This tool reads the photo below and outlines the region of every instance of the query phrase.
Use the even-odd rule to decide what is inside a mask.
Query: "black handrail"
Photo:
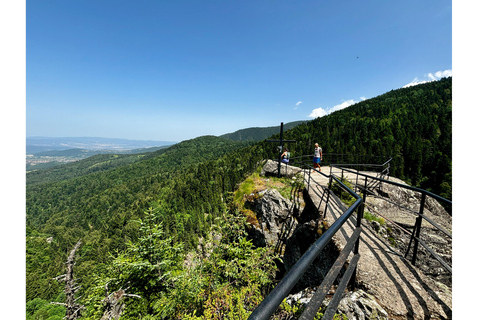
[[[412,261],[415,265],[418,243],[422,244],[446,269],[452,272],[451,267],[420,239],[421,220],[425,219],[430,222],[423,214],[426,195],[451,205],[451,201],[425,190],[372,176],[340,167],[340,164],[330,164],[330,175],[314,169],[309,165],[302,162],[302,158],[310,158],[314,155],[304,155],[290,158],[290,165],[298,163],[302,169],[308,169],[308,187],[310,183],[310,169],[314,170],[325,177],[329,178],[329,191],[333,180],[356,199],[353,205],[348,208],[319,239],[315,241],[288,273],[257,308],[253,312],[248,319],[268,319],[276,310],[280,304],[293,288],[333,236],[341,229],[343,225],[351,216],[356,209],[357,211],[356,228],[334,264],[330,269],[300,317],[301,320],[310,320],[314,318],[320,307],[328,291],[338,276],[352,248],[354,254],[322,319],[329,320],[333,318],[345,288],[349,285],[354,288],[355,284],[357,263],[360,257],[358,252],[361,232],[361,227],[368,188],[367,183],[368,179],[381,183],[386,183],[418,192],[422,194],[421,206],[407,251],[407,255],[412,241],[415,240],[414,252]],[[357,174],[357,182],[354,187],[357,191],[358,176],[365,177],[363,189],[363,199],[342,182],[344,171]],[[380,176],[388,176],[391,158],[382,164],[341,164],[343,166],[383,167]],[[332,166],[342,171],[340,180],[332,172]],[[330,190],[327,194],[326,206],[328,207]],[[442,228],[438,228],[443,232]]]
[[[420,203],[419,212],[415,212],[417,216],[413,230],[411,233],[411,237],[404,257],[406,258],[409,253],[413,241],[414,243],[412,257],[412,264],[415,265],[417,257],[418,245],[420,244],[446,269],[452,274],[452,267],[446,262],[430,247],[420,239],[420,234],[422,222],[424,219],[433,225],[436,229],[445,234],[452,239],[452,235],[447,233],[445,230],[423,214],[425,206],[426,196],[428,196],[438,201],[445,203],[451,207],[453,202],[431,192],[415,187],[376,177],[371,176],[341,167],[338,165],[330,165],[342,171],[342,178],[343,176],[343,171],[352,173],[358,176],[363,176],[365,180],[370,179],[383,183],[392,185],[420,193],[421,197]],[[367,191],[365,187],[364,194],[364,199],[366,199]],[[453,212],[446,211],[451,217]]]
[[[349,282],[354,285],[355,281],[356,265],[359,258],[358,249],[361,230],[361,220],[363,216],[363,201],[361,197],[353,191],[340,180],[333,176],[328,176],[323,173],[316,170],[319,173],[330,178],[330,185],[333,179],[357,200],[322,234],[322,236],[313,243],[281,281],[253,312],[248,319],[268,319],[276,310],[285,297],[289,294],[292,289],[311,265],[315,259],[321,252],[336,233],[351,216],[354,211],[358,209],[357,216],[357,228],[349,241],[348,248],[345,253],[340,255],[332,268],[324,279],[317,292],[311,300],[304,311],[305,315],[302,319],[313,319],[323,300],[322,296],[325,296],[339,273],[349,253],[353,250],[355,258],[351,260],[348,268],[344,275],[337,291],[341,294]],[[336,302],[331,302],[324,317],[325,320],[332,319],[340,300],[337,294]],[[308,170],[310,175],[310,166],[306,165]]]

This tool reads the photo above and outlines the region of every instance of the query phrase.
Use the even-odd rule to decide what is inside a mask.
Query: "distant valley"
[[[121,139],[94,137],[27,137],[26,142],[26,172],[30,171],[50,168],[59,165],[84,159],[99,154],[136,154],[156,151],[176,144],[177,142],[168,141],[136,140]],[[260,141],[269,137],[279,132],[281,126],[274,126],[272,127],[252,127],[221,135],[220,138],[236,141]],[[284,130],[290,129],[300,124],[305,123],[305,121],[297,121],[284,124]]]
[[[110,138],[92,137],[27,137],[26,142],[26,170],[29,171],[48,168],[61,164],[81,160],[97,154],[126,154],[152,152],[176,144],[176,142],[163,141],[141,140],[115,139]]]
[[[172,145],[178,142],[166,141],[138,140],[119,139],[113,138],[89,137],[26,137],[26,154],[33,154],[45,151],[55,151],[73,149],[100,150],[111,150],[122,151],[136,149],[156,147]]]

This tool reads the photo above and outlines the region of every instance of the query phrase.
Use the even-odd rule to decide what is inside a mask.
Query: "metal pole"
[[[281,122],[280,131],[280,147],[278,159],[278,176],[280,179],[281,173],[280,175],[281,165],[281,156],[283,148],[283,122]]]
[[[412,264],[415,265],[417,256],[418,246],[419,241],[418,240],[420,236],[421,225],[422,221],[422,217],[424,209],[426,197],[426,193],[422,193],[419,216],[417,218],[417,227],[415,237],[415,241],[413,251]]]
[[[280,140],[265,140],[268,142],[280,142],[280,144],[279,148],[280,148],[278,156],[278,175],[276,176],[280,177],[281,161],[281,156],[284,142],[297,142],[294,140],[283,140],[283,122],[281,123],[280,134]]]
[[[366,201],[366,192],[364,192],[363,199],[362,203],[360,205],[357,210],[357,217],[356,228],[361,228],[361,224],[364,214],[364,209]],[[349,281],[348,286],[352,292],[356,290],[356,280],[357,266],[355,266],[355,268]],[[359,247],[361,236],[361,234],[357,240],[356,240],[353,252],[356,256],[359,252]],[[365,178],[365,187],[366,189],[367,182],[367,178]]]
[[[359,170],[357,170],[356,180],[355,187],[355,194],[357,192],[358,178],[359,175],[358,174]]]

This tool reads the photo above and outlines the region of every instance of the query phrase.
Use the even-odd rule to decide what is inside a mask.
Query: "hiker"
[[[315,143],[315,148],[313,161],[313,165],[314,169],[317,168],[321,171],[320,163],[323,158],[322,148],[320,147],[319,147],[318,143]]]
[[[285,150],[281,156],[281,162],[285,163],[289,163],[290,153],[286,147]]]

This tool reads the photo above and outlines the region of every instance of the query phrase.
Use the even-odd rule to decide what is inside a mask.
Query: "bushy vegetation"
[[[154,319],[215,319],[217,315],[230,315],[229,319],[246,319],[271,286],[275,271],[274,257],[264,248],[255,248],[246,236],[245,229],[245,219],[227,214],[216,218],[210,232],[203,241],[200,250],[185,254],[180,243],[175,243],[171,237],[166,237],[162,225],[158,223],[158,212],[151,208],[146,213],[144,220],[139,221],[139,239],[135,242],[129,242],[125,251],[117,254],[104,273],[96,275],[95,284],[86,293],[89,307],[83,317],[87,319],[97,319],[101,317],[103,310],[101,301],[105,294],[103,289],[107,283],[110,290],[117,290],[128,287],[128,291],[141,296],[141,298],[129,298],[122,319],[136,319],[150,315]]]

